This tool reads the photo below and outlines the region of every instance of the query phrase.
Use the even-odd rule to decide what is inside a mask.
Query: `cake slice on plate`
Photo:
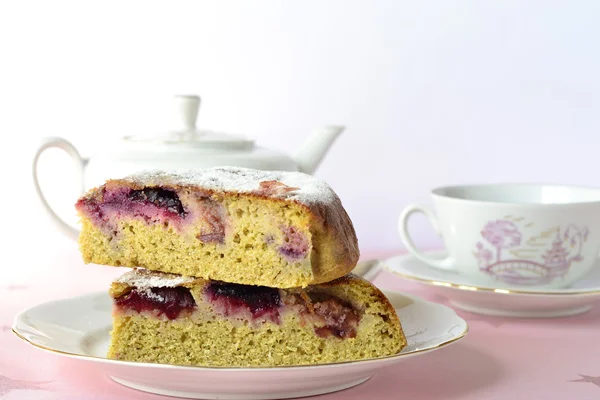
[[[137,269],[120,276],[113,282],[110,293],[114,301],[112,334],[108,357],[113,359],[188,365],[221,366],[274,366],[328,363],[372,358],[397,354],[407,344],[400,323],[394,309],[385,296],[370,283],[351,274],[328,283],[293,289],[283,289],[227,283]]]
[[[82,221],[80,248],[85,262],[117,266],[142,267],[152,270],[238,283],[284,288],[299,287],[330,281],[350,272],[358,260],[359,252],[354,228],[338,197],[325,182],[306,174],[294,172],[271,172],[229,167],[208,169],[178,174],[155,172],[140,173],[123,179],[111,180],[80,198],[76,205]]]

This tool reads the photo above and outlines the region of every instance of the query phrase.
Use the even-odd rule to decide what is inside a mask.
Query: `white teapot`
[[[68,141],[59,137],[49,137],[44,139],[33,159],[33,178],[36,189],[42,204],[61,232],[76,240],[80,231],[60,217],[48,203],[38,181],[37,166],[40,156],[46,149],[54,147],[64,150],[75,161],[82,194],[87,190],[102,183],[107,179],[122,176],[147,169],[183,170],[216,166],[236,166],[267,170],[286,170],[313,173],[335,140],[345,128],[341,126],[327,126],[315,131],[293,157],[276,151],[256,146],[253,140],[237,135],[233,135],[196,129],[196,122],[201,98],[193,95],[175,96],[175,104],[181,119],[182,128],[159,137],[126,136],[108,147],[109,151],[101,152],[88,159],[81,157],[77,149]]]

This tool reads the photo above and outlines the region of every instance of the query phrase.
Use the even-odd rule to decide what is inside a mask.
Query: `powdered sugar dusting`
[[[138,288],[138,290],[144,291],[143,292],[147,299],[158,302],[164,302],[165,298],[161,295],[152,291],[150,287],[146,287],[142,288]]]
[[[308,205],[313,204],[329,204],[336,201],[337,197],[333,191],[327,183],[310,175],[298,172],[278,171],[266,171],[235,167],[216,167],[205,169],[190,170],[184,172],[170,173],[162,171],[144,171],[128,176],[122,180],[145,186],[176,185],[182,185],[197,186],[216,191],[249,193],[256,192],[270,197],[291,199]],[[276,190],[264,192],[261,182],[268,182],[271,181],[280,182],[294,190]]]
[[[136,288],[144,289],[148,289],[147,292],[150,292],[149,288],[158,287],[176,287],[184,284],[193,282],[196,278],[172,274],[158,272],[141,269],[135,269],[120,276],[114,280],[114,283],[123,283]]]

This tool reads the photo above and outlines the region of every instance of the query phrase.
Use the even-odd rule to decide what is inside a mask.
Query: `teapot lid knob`
[[[181,126],[184,131],[191,132],[195,133],[196,129],[196,123],[199,110],[200,102],[200,97],[196,95],[176,95],[174,100],[177,113],[179,117]]]

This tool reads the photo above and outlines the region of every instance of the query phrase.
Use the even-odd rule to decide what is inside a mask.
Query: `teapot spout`
[[[309,174],[312,174],[316,169],[337,137],[345,130],[345,126],[326,126],[315,131],[305,142],[296,155],[295,158],[299,171]]]

